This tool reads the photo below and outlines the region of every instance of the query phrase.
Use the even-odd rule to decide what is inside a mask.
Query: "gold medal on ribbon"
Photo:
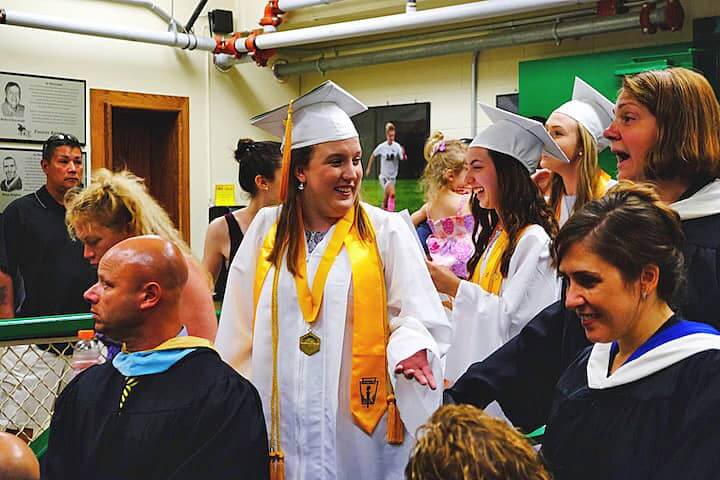
[[[320,347],[321,341],[318,336],[311,332],[308,332],[299,338],[299,349],[305,354],[310,356],[320,351]]]

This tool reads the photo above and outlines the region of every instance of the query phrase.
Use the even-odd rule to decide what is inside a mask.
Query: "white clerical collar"
[[[705,324],[682,320],[660,331],[639,348],[644,352],[635,358],[635,353],[619,368],[609,376],[607,372],[611,355],[612,343],[595,344],[592,349],[587,366],[588,387],[592,389],[607,389],[634,382],[701,352],[715,349],[720,351],[720,332]]]

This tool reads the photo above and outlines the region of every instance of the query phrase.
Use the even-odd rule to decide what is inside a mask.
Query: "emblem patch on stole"
[[[368,408],[375,404],[379,382],[377,377],[362,377],[359,383],[361,402],[362,405]]]

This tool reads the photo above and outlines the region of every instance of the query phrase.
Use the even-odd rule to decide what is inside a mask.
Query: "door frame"
[[[178,194],[178,223],[177,227],[185,241],[189,243],[190,238],[189,151],[189,98],[182,97],[98,89],[90,89],[90,118],[91,164],[92,168],[105,168],[112,170],[113,165],[112,150],[112,108],[119,108],[173,112],[177,113],[176,133],[178,138],[176,156],[177,160],[178,174],[176,186]]]

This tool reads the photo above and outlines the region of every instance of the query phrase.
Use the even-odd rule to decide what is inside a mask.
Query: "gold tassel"
[[[280,181],[280,201],[284,203],[287,199],[291,172],[290,173],[292,142],[292,132],[293,122],[292,117],[293,113],[292,104],[292,100],[288,106],[288,110],[287,117],[284,123],[285,129],[281,172]]]
[[[285,477],[284,472],[284,454],[280,451],[271,451],[270,454],[270,480],[284,480]]]
[[[396,401],[394,395],[390,394],[387,397],[388,410],[387,408],[387,443],[393,445],[399,445],[403,443],[404,437],[404,426],[401,419],[396,405]]]

